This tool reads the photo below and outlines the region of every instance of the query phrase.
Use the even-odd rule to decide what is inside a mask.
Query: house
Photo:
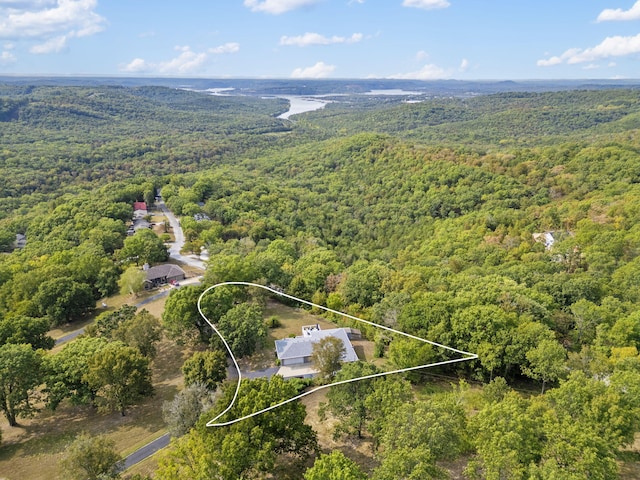
[[[134,210],[134,213],[133,218],[136,219],[142,218],[148,215],[148,211],[147,206],[145,202],[134,202],[133,206]]]
[[[342,359],[343,362],[353,362],[358,361],[357,355],[351,343],[346,329],[342,328],[323,330],[317,325],[303,327],[303,335],[293,338],[286,338],[275,342],[276,350],[276,354],[281,366],[277,374],[286,379],[293,378],[311,378],[317,374],[317,372],[312,363],[311,358],[313,351],[313,345],[322,339],[331,336],[339,339],[343,342],[345,349]]]
[[[14,244],[15,248],[16,248],[20,249],[25,247],[27,242],[26,235],[18,233],[17,235],[16,233],[16,238]]]
[[[144,286],[147,291],[162,285],[173,284],[185,279],[185,272],[179,266],[172,264],[164,264],[152,267],[145,266],[144,270],[145,270],[147,276],[144,282]]]

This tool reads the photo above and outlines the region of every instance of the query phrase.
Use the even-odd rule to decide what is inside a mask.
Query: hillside
[[[478,361],[427,371],[463,382],[452,387],[434,384],[427,374],[375,381],[340,398],[340,389],[326,413],[340,438],[356,446],[340,450],[366,470],[367,478],[446,478],[604,478],[637,478],[640,422],[640,230],[640,103],[637,89],[621,89],[492,94],[465,98],[435,98],[409,104],[383,98],[348,97],[286,123],[274,117],[286,109],[284,101],[251,97],[217,97],[163,87],[59,86],[0,86],[0,173],[5,180],[0,192],[0,290],[0,320],[7,322],[26,316],[58,323],[86,318],[94,301],[115,292],[123,271],[147,255],[156,263],[157,243],[136,244],[125,234],[134,201],[152,201],[158,188],[171,211],[180,216],[188,253],[206,247],[211,258],[202,287],[183,287],[167,299],[166,332],[187,329],[187,336],[215,348],[192,303],[205,286],[229,280],[258,282],[278,287],[289,294],[479,355]],[[292,424],[288,428],[271,416],[211,431],[202,422],[170,448],[155,477],[162,480],[220,468],[222,478],[298,477],[307,466],[291,446],[312,450],[314,434],[301,424],[305,407],[291,405]],[[398,368],[451,358],[451,354],[362,328],[388,362]],[[302,387],[257,381],[246,386],[247,398],[232,414],[249,411]],[[265,300],[253,292],[230,291],[206,306],[219,320],[245,301],[258,311]],[[345,367],[338,377],[361,374],[374,366]],[[12,250],[15,233],[26,233],[27,247]],[[192,466],[182,460],[192,447],[201,453]],[[233,389],[226,389],[212,412],[220,412]],[[251,443],[253,428],[269,440]],[[363,416],[348,409],[357,399]],[[412,417],[431,420],[414,428]]]

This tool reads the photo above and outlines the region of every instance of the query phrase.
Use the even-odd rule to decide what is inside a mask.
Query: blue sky
[[[67,74],[200,77],[297,78],[520,79],[640,78],[640,0],[629,0],[181,0],[0,0],[0,74]]]

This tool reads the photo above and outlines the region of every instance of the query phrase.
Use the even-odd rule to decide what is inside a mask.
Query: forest
[[[183,367],[184,384],[173,408],[182,412],[187,401],[199,406],[185,428],[169,425],[173,438],[149,476],[156,479],[210,478],[399,479],[631,479],[640,476],[640,94],[635,88],[495,93],[470,97],[436,97],[413,103],[379,97],[347,96],[288,121],[276,117],[288,109],[286,100],[253,96],[216,96],[159,86],[3,84],[0,91],[0,408],[10,425],[61,405],[81,405],[122,415],[154,393],[148,368],[160,360],[154,347],[161,336],[198,351]],[[221,343],[198,314],[196,299],[208,286],[227,281],[257,282],[320,305],[478,355],[478,360],[330,388],[318,413],[298,402],[233,425],[212,429],[204,425],[228,405],[236,384],[226,377]],[[136,267],[168,260],[162,238],[150,231],[127,235],[135,201],[153,205],[158,194],[179,219],[186,238],[184,253],[210,253],[202,284],[172,290],[160,320],[144,310],[124,308],[109,314],[96,312],[96,303],[122,292]],[[205,299],[203,307],[242,356],[250,357],[273,326],[263,319],[266,304],[275,300],[250,289],[226,288]],[[452,353],[357,325],[375,346],[376,361],[356,361],[328,374],[331,381],[451,359]],[[277,377],[242,382],[238,404],[226,416],[236,418],[303,392],[310,381],[285,381]],[[48,330],[97,317],[83,336],[57,352]],[[345,449],[327,442],[311,419],[330,422]],[[127,478],[127,473],[107,469],[102,474]],[[14,245],[17,233],[27,238],[24,247]]]

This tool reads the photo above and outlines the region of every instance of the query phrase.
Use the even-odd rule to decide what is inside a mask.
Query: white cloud
[[[363,35],[360,33],[355,33],[350,36],[352,37],[343,37],[337,36],[327,37],[317,33],[308,32],[303,35],[292,37],[286,36],[282,36],[280,40],[280,45],[287,46],[293,46],[304,47],[312,45],[328,45],[332,44],[355,43],[359,42],[363,39]]]
[[[30,52],[36,54],[42,54],[57,53],[62,51],[67,47],[68,38],[65,34],[61,36],[52,38],[48,40],[41,44],[36,45],[30,48]]]
[[[418,71],[393,75],[388,78],[395,79],[402,79],[425,80],[429,80],[450,78],[452,76],[452,72],[450,70],[446,70],[434,64],[427,64]]]
[[[585,69],[583,70],[595,70],[601,68],[600,65],[592,63],[587,65],[581,68]]]
[[[12,63],[13,63],[17,60],[16,56],[9,51],[5,50],[0,53],[0,65],[6,65]]]
[[[419,62],[421,62],[425,61],[429,58],[429,54],[425,51],[421,50],[422,51],[417,52],[416,56],[416,60]]]
[[[182,47],[176,47],[176,50],[182,52],[176,57],[167,61],[161,62],[157,65],[155,70],[159,73],[166,74],[185,74],[197,72],[201,70],[207,58],[207,54],[203,52],[199,53],[194,52],[187,46]]]
[[[640,0],[638,0],[629,10],[615,9],[606,9],[601,12],[597,18],[597,22],[612,21],[619,21],[640,20]]]
[[[237,53],[240,49],[239,43],[234,42],[230,42],[223,45],[210,49],[209,48],[209,53],[214,54]]]
[[[317,62],[316,64],[310,67],[304,68],[297,68],[291,73],[291,78],[325,78],[329,76],[334,71],[336,67],[333,65],[328,65],[323,62]]]
[[[255,12],[263,12],[276,15],[288,12],[289,11],[318,4],[320,0],[244,0],[244,5]]]
[[[537,66],[550,66],[557,65],[562,63],[573,64],[592,62],[602,59],[613,57],[621,57],[640,53],[640,34],[633,36],[619,36],[607,37],[599,44],[594,47],[583,49],[573,48],[566,51],[559,56],[553,56],[547,59],[538,60]]]
[[[0,0],[0,38],[16,40],[29,40],[37,42],[30,49],[30,53],[39,54],[57,53],[65,49],[70,39],[93,35],[105,29],[106,19],[99,15],[94,11],[97,7],[97,0]]]
[[[235,53],[239,51],[240,47],[239,43],[230,42],[203,52],[195,52],[188,46],[176,46],[174,50],[181,52],[175,57],[168,60],[155,63],[147,61],[141,58],[136,58],[129,63],[120,67],[120,71],[131,73],[155,73],[167,75],[180,75],[198,73],[203,71],[211,55],[216,55],[228,53]]]
[[[469,61],[466,59],[462,59],[459,69],[460,72],[464,72],[468,69],[469,65]]]
[[[38,38],[46,40],[52,37],[58,37],[62,35],[79,37],[91,35],[103,30],[106,20],[94,11],[97,6],[97,0],[57,0],[57,2],[40,2],[39,1],[12,3],[17,8],[8,8],[0,6],[0,38]]]
[[[446,0],[404,0],[402,4],[403,6],[428,10],[431,9],[438,9],[450,7],[450,3]]]
[[[144,59],[136,58],[128,64],[119,69],[124,72],[137,73],[147,72],[153,69],[152,65],[149,65]]]

